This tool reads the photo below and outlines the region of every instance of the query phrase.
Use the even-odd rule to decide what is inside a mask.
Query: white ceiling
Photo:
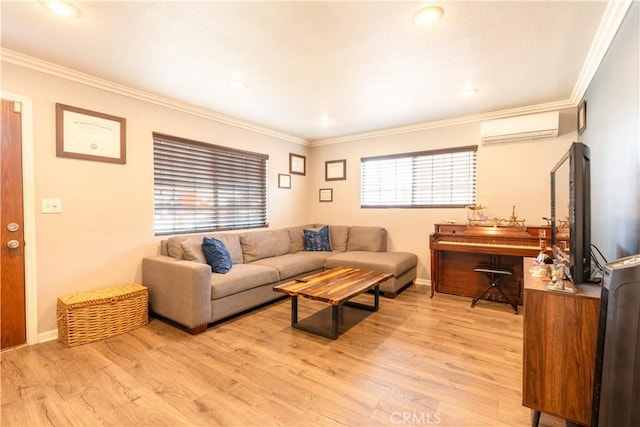
[[[538,105],[571,101],[594,38],[607,7],[606,1],[433,1],[445,9],[444,18],[433,27],[418,27],[411,22],[412,16],[425,2],[379,1],[291,2],[287,1],[253,2],[179,1],[75,2],[82,14],[78,20],[57,17],[36,2],[1,2],[2,53],[16,52],[171,100],[264,127],[311,142],[349,135]],[[468,86],[479,89],[476,97],[464,98],[461,91]],[[230,82],[237,79],[247,82],[244,91],[231,88]]]

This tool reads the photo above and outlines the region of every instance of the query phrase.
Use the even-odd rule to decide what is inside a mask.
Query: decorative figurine
[[[487,207],[480,205],[476,204],[472,204],[465,207],[471,211],[471,215],[468,215],[469,224],[473,224],[477,222],[478,220],[476,216],[476,212],[480,210],[484,209]]]

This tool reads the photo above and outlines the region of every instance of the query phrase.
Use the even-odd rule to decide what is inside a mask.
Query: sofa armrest
[[[211,267],[205,264],[182,260],[167,256],[158,255],[142,258],[142,283],[149,288],[149,299],[152,311],[160,315],[185,326],[190,329],[205,325],[211,321]]]

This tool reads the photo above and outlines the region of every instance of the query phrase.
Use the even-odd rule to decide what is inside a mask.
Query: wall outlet
[[[41,202],[42,204],[42,213],[61,213],[62,209],[61,200],[56,198],[43,198]]]

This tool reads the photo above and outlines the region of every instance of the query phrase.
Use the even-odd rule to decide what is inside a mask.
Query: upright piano
[[[472,297],[476,297],[489,285],[486,277],[473,271],[475,266],[482,263],[492,263],[510,266],[514,272],[513,276],[504,277],[502,281],[502,290],[516,303],[522,306],[523,296],[523,257],[536,257],[542,250],[550,254],[551,238],[551,230],[549,226],[490,226],[455,224],[436,224],[434,233],[430,235],[431,273],[431,297],[436,292]],[[488,298],[500,298],[495,295],[488,295]]]

